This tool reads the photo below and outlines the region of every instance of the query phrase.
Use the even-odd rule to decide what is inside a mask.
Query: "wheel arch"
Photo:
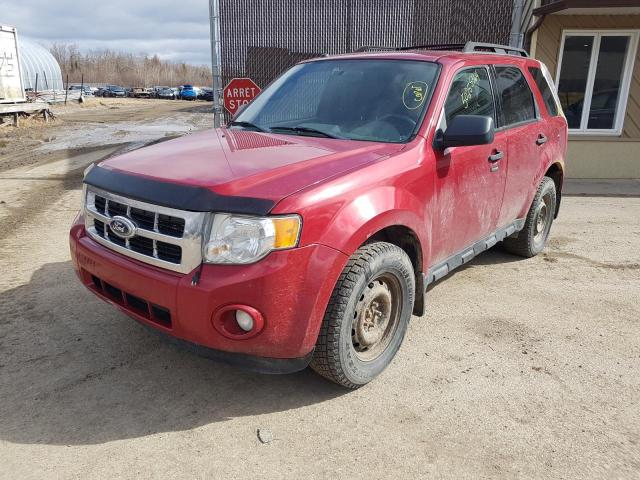
[[[330,219],[317,214],[303,212],[303,218],[309,218],[303,230],[302,244],[320,243],[340,251],[348,257],[352,255],[362,246],[373,241],[385,241],[403,249],[411,259],[416,281],[416,290],[423,289],[417,294],[414,311],[420,316],[424,309],[422,296],[424,292],[424,282],[423,275],[429,254],[428,231],[428,223],[426,219],[425,203],[416,197],[413,192],[387,185],[352,194],[349,200],[331,212]]]
[[[562,190],[564,179],[564,168],[560,162],[556,162],[549,166],[549,167],[545,173],[544,176],[551,178],[554,182],[556,189],[556,208],[554,214],[554,218],[558,217],[562,195]]]
[[[390,243],[399,247],[405,252],[411,261],[414,271],[416,291],[413,309],[413,314],[419,316],[425,315],[425,302],[424,298],[425,284],[423,272],[424,266],[424,261],[422,247],[417,234],[410,228],[404,225],[390,225],[374,233],[364,244],[380,241]]]

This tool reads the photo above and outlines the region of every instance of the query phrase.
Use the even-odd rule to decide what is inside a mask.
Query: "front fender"
[[[351,255],[373,235],[385,228],[393,226],[405,226],[415,233],[420,243],[424,256],[427,236],[426,231],[426,220],[416,212],[424,213],[426,207],[412,194],[404,190],[400,190],[392,186],[380,186],[356,196],[337,210],[326,226],[324,233],[318,242],[341,251],[347,255]]]

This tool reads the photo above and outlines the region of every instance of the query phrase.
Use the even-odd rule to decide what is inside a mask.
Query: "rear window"
[[[531,74],[542,96],[543,100],[548,112],[552,116],[557,116],[559,112],[558,111],[557,103],[556,103],[553,92],[550,86],[544,76],[543,72],[539,68],[535,67],[529,67],[529,71]]]
[[[502,111],[502,126],[508,126],[536,119],[536,112],[533,94],[525,78],[523,73],[519,68],[510,66],[499,67],[495,67],[497,92],[501,101]]]

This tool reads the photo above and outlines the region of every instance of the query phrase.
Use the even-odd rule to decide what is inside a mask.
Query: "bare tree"
[[[64,78],[69,74],[69,81],[73,83],[79,83],[83,75],[85,83],[92,84],[116,84],[126,86],[143,86],[164,85],[171,86],[185,84],[192,84],[200,86],[212,84],[211,68],[207,66],[196,66],[183,63],[176,63],[161,60],[157,55],[150,56],[104,50],[95,50],[82,53],[77,45],[73,44],[55,43],[49,49],[60,65]]]

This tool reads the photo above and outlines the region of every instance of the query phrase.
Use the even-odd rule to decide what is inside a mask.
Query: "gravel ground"
[[[178,350],[84,290],[74,276],[68,254],[67,231],[79,205],[80,173],[85,164],[118,151],[130,144],[68,149],[67,123],[46,129],[55,139],[49,142],[40,163],[36,155],[25,165],[0,171],[0,451],[0,478],[319,478],[555,478],[640,478],[640,248],[640,198],[565,197],[561,215],[553,228],[549,247],[539,257],[525,261],[493,249],[431,288],[427,295],[428,313],[422,318],[414,318],[402,349],[393,364],[373,383],[355,392],[343,390],[308,371],[286,376],[261,376],[220,365]],[[114,117],[113,135],[136,119]],[[154,131],[157,137],[185,132],[170,126],[166,132]],[[155,119],[174,118],[173,112],[160,112]]]

